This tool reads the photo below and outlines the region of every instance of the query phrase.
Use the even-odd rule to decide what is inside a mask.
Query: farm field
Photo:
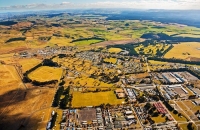
[[[174,47],[163,57],[168,58],[175,58],[182,59],[186,60],[191,57],[198,58],[200,58],[200,43],[196,42],[185,42],[187,43],[182,43],[174,45]]]
[[[122,49],[118,48],[109,48],[108,52],[113,53],[118,53],[122,51]]]
[[[27,76],[30,78],[30,79],[42,82],[53,80],[57,80],[59,81],[62,75],[62,70],[61,68],[57,68],[45,66],[43,66],[38,68],[34,71],[32,72]]]
[[[107,58],[103,60],[106,62],[108,62],[114,64],[118,61],[117,60],[116,58]]]
[[[169,63],[167,62],[157,61],[153,60],[149,60],[147,61],[151,64],[158,64],[165,65]]]
[[[11,90],[19,88],[20,85],[21,87],[21,83],[20,78],[17,73],[17,72],[14,67],[15,66],[7,65],[0,65],[0,78],[1,76],[0,81],[0,95],[2,95],[9,91],[11,91]]]
[[[113,91],[109,91],[107,92],[102,92],[92,93],[88,93],[74,92],[73,95],[72,105],[73,107],[90,106],[97,106],[102,104],[106,104],[108,103],[112,105],[123,104],[121,103],[125,100],[123,99],[117,99],[117,98]]]
[[[52,99],[55,92],[55,88],[49,88],[29,87],[26,90],[24,85],[21,81],[14,67],[15,66],[5,65],[0,65],[0,77],[1,75],[0,84],[0,116],[0,128],[3,129],[9,130],[10,129],[19,129],[23,124],[26,128],[30,128],[30,130],[32,130],[40,128],[45,128],[46,124],[49,119],[51,112],[51,107],[50,109]]]
[[[70,43],[71,41],[72,40],[67,38],[61,37],[57,37],[53,36],[50,40],[49,43],[55,44],[59,46],[74,46],[74,44]]]
[[[37,65],[42,62],[42,60],[34,58],[30,58],[32,59],[21,59],[17,62],[21,65],[22,65],[22,71],[23,73],[27,71],[28,70],[29,70]]]
[[[91,39],[89,40],[85,40],[73,42],[75,45],[80,46],[89,45],[97,43],[102,42],[102,40],[95,39]]]

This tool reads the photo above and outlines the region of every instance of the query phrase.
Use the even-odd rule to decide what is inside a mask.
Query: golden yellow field
[[[198,42],[187,42],[179,44],[174,45],[174,47],[163,57],[168,58],[173,58],[186,59],[190,57],[200,58],[200,43]]]
[[[57,68],[45,66],[41,66],[43,67],[40,67],[34,71],[29,74],[28,76],[30,79],[42,82],[53,80],[60,80],[60,79],[62,75],[62,70],[61,68]]]
[[[15,66],[7,65],[0,65],[0,78],[1,76],[0,81],[0,95],[3,94],[8,91],[18,87],[19,84],[20,86],[21,81],[20,83],[20,78],[17,73],[14,67]]]
[[[29,70],[37,65],[43,61],[35,58],[31,58],[33,59],[20,59],[18,63],[21,65],[22,65],[22,71],[25,72],[28,70]]]
[[[122,51],[122,49],[118,48],[109,48],[108,52],[113,53],[118,53]]]
[[[107,58],[103,60],[106,62],[108,62],[114,64],[118,61],[117,60],[116,58]]]
[[[74,44],[69,42],[73,41],[72,40],[68,38],[58,37],[52,37],[50,41],[49,42],[49,43],[56,44],[59,46],[73,46]]]
[[[154,64],[167,64],[168,62],[157,61],[153,60],[148,60],[149,63]]]
[[[0,65],[0,102],[0,117],[1,121],[0,124],[0,128],[5,130],[12,129],[16,129],[20,128],[20,125],[24,125],[24,129],[29,129],[31,130],[45,128],[48,120],[49,120],[52,109],[51,106],[52,100],[56,89],[54,88],[47,88],[33,87],[29,86],[27,90],[25,87],[17,73],[17,72],[14,66],[8,65]]]
[[[104,92],[92,93],[88,93],[74,92],[73,95],[72,105],[73,107],[90,106],[97,106],[103,104],[103,103],[106,104],[108,103],[114,105],[118,104],[122,104],[123,101],[124,103],[124,99],[117,99],[116,96],[113,91],[107,91],[109,92]]]

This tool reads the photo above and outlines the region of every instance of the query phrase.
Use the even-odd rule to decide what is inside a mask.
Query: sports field
[[[198,42],[184,42],[186,43],[176,44],[175,44],[173,48],[163,57],[168,58],[173,58],[186,59],[190,57],[199,58],[200,58],[200,43]]]
[[[60,68],[56,68],[45,66],[41,66],[43,67],[40,67],[34,71],[29,74],[28,76],[30,79],[42,82],[53,80],[60,80],[62,73],[62,69]]]
[[[97,106],[103,104],[103,103],[106,104],[108,103],[114,105],[118,104],[122,104],[123,101],[124,103],[124,99],[117,99],[117,98],[113,91],[107,91],[109,92],[104,92],[92,93],[88,93],[74,92],[73,94],[72,107],[90,106]]]

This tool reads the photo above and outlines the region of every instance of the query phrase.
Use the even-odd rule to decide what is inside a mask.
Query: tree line
[[[23,82],[26,83],[32,83],[32,84],[37,86],[49,84],[55,84],[59,81],[57,80],[53,80],[42,82],[30,79],[28,76],[30,73],[34,71],[38,68],[42,66],[43,66],[58,67],[58,63],[52,61],[52,59],[44,59],[43,61],[34,67],[29,70],[26,71],[23,75]]]

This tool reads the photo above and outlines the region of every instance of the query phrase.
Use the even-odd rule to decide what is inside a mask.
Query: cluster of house
[[[100,67],[100,66],[102,63],[104,67],[109,68],[116,68],[125,73],[132,73],[139,72],[143,72],[143,68],[141,63],[137,62],[134,62],[134,60],[126,61],[128,60],[120,60],[125,58],[119,54],[112,54],[104,52],[97,52],[89,51],[85,51],[83,52],[78,52],[76,53],[76,57],[86,60],[92,61],[92,63],[96,66]],[[117,59],[117,62],[114,64],[110,63],[112,64],[103,64],[103,62],[102,62],[104,58],[108,58],[106,57],[113,57]],[[118,68],[116,65],[116,64],[118,65],[122,65],[122,68]],[[131,58],[134,59],[134,58],[135,57]]]
[[[16,56],[17,56],[21,58],[30,58],[35,56],[40,57],[45,57],[43,58],[56,55],[61,54],[68,54],[70,52],[74,52],[72,51],[76,49],[76,47],[72,47],[70,46],[68,47],[64,46],[58,47],[60,46],[56,46],[52,47],[48,46],[47,47],[40,49],[38,49],[26,51],[18,52],[20,53],[13,55]]]
[[[81,52],[77,52],[76,54],[76,57],[86,60],[92,61],[93,64],[97,64],[101,62],[103,57],[103,54],[100,52],[85,51]]]
[[[109,108],[105,109],[98,107],[97,108],[89,107],[78,109],[71,109],[63,110],[62,119],[62,121],[60,125],[60,129],[63,130],[65,129],[70,130],[80,130],[84,129],[91,130],[97,129],[95,130],[108,130],[125,128],[127,127],[134,126],[134,124],[137,124],[137,120],[133,113],[131,106],[119,106],[121,107]]]

